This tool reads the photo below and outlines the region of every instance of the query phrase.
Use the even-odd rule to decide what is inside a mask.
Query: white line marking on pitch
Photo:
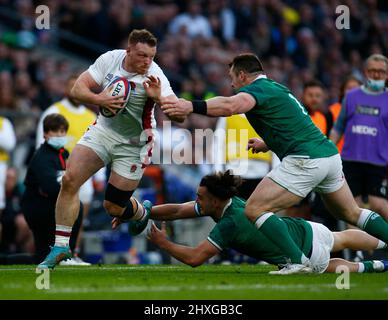
[[[119,286],[111,288],[94,288],[84,287],[74,288],[68,287],[56,288],[58,289],[52,288],[45,293],[79,293],[102,292],[129,292],[127,293],[136,292],[161,292],[165,291],[172,292],[176,292],[184,290],[191,291],[196,291],[200,290],[211,291],[217,290],[221,291],[244,290],[272,289],[279,290],[297,290],[315,292],[319,292],[323,289],[329,290],[335,288],[335,284],[322,284],[300,285],[274,285],[255,284],[251,285],[214,285],[200,286],[196,285],[184,286],[186,285],[178,286]]]
[[[58,267],[55,269],[50,271],[58,271],[79,270],[83,270],[87,271],[94,270],[145,270],[156,270],[171,269],[175,269],[190,270],[189,268],[181,266],[149,266],[143,267],[145,266],[139,266],[117,267],[110,267],[100,266],[102,267],[94,266],[81,266],[77,267],[63,266],[62,267]],[[25,267],[21,267],[23,268],[0,268],[0,272],[5,271],[35,271],[36,267],[30,267],[32,268]]]

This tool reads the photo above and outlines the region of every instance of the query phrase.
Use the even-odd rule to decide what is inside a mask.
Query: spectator
[[[386,124],[388,120],[388,92],[384,86],[388,77],[388,60],[384,55],[375,54],[366,59],[365,68],[366,83],[359,88],[354,89],[348,92],[343,100],[340,114],[330,136],[333,142],[337,143],[343,134],[345,138],[342,154],[344,173],[357,203],[362,203],[362,197],[367,197],[371,210],[380,212],[383,217],[388,221],[388,207],[386,181],[386,168],[388,164],[388,156],[387,139],[388,133]]]
[[[325,115],[322,111],[324,110],[325,94],[323,86],[318,80],[312,80],[314,81],[307,82],[304,87],[302,101],[303,104],[306,108],[312,120],[317,127],[326,135],[328,135],[328,127],[327,120]]]
[[[202,15],[201,1],[197,0],[190,0],[187,4],[187,12],[182,13],[177,16],[172,20],[168,30],[173,34],[177,34],[180,33],[187,34],[190,38],[194,38],[200,36],[206,38],[212,38],[212,32],[210,24],[207,18]]]
[[[340,88],[340,92],[338,102],[335,103],[329,106],[329,110],[331,117],[331,125],[329,125],[328,132],[332,132],[331,131],[333,125],[337,120],[341,110],[341,101],[342,103],[344,97],[347,92],[355,88],[358,88],[362,83],[363,82],[356,77],[352,75],[347,77],[346,77],[344,81],[342,83]],[[343,146],[344,140],[344,136],[342,136],[340,140],[336,144],[339,151],[341,153]]]
[[[65,137],[69,126],[68,122],[61,114],[51,114],[46,117],[43,123],[44,137],[45,141],[36,152],[29,165],[25,181],[26,190],[22,198],[22,210],[29,227],[33,233],[35,246],[35,253],[33,257],[27,257],[24,263],[37,263],[44,259],[50,250],[50,246],[54,245],[55,235],[55,206],[60,187],[61,178],[65,171],[68,153],[64,148],[66,141]],[[82,209],[81,209],[71,235],[70,242],[71,249],[74,250],[78,233],[82,219]],[[8,259],[8,263],[12,263],[12,260]]]
[[[8,163],[10,159],[10,153],[14,148],[16,144],[16,139],[12,123],[6,118],[0,116],[0,218],[3,210],[6,204],[5,201],[5,193],[6,175]],[[0,223],[0,239],[1,237],[2,229],[2,225]]]

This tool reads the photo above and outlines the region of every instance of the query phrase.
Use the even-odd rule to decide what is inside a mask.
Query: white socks
[[[136,203],[136,209],[135,206],[132,201],[134,213],[134,214],[132,218],[129,220],[142,221],[146,216],[146,211],[144,207],[140,204],[136,198],[132,198],[131,200],[134,200]]]
[[[62,246],[64,247],[69,245],[69,240],[71,235],[72,227],[68,226],[60,225],[56,225],[55,240],[55,246]]]

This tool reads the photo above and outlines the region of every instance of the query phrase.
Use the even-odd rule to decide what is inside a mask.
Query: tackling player
[[[153,207],[150,218],[158,220],[171,220],[209,216],[213,218],[217,223],[210,233],[207,239],[202,241],[196,248],[180,245],[167,240],[164,222],[160,231],[153,223],[148,233],[148,239],[180,261],[194,267],[199,266],[224,249],[231,248],[250,256],[277,265],[282,269],[278,271],[271,271],[270,274],[288,274],[287,268],[282,268],[287,262],[287,257],[280,248],[276,245],[250,222],[244,214],[245,206],[245,201],[240,198],[236,197],[238,185],[242,182],[240,177],[231,175],[229,170],[224,173],[211,174],[203,177],[197,190],[197,201],[180,204],[166,204]],[[278,219],[283,221],[287,227],[293,240],[310,260],[312,271],[316,273],[335,272],[338,266],[346,266],[350,272],[380,272],[388,270],[388,261],[366,261],[358,263],[350,262],[343,259],[330,259],[330,252],[340,251],[346,248],[357,250],[370,250],[387,248],[386,244],[362,231],[353,229],[340,232],[332,232],[323,225],[298,218],[283,217]]]
[[[336,147],[313,123],[304,107],[286,87],[266,77],[260,60],[253,54],[242,54],[235,57],[230,65],[230,74],[232,85],[239,93],[230,97],[216,97],[206,100],[195,100],[191,102],[184,99],[164,102],[162,108],[168,116],[186,116],[192,112],[212,116],[229,116],[233,114],[245,113],[249,122],[263,140],[255,138],[250,139],[248,146],[256,152],[272,151],[282,160],[280,165],[272,170],[259,184],[247,202],[245,212],[248,218],[289,257],[290,261],[285,272],[294,273],[311,271],[308,258],[300,249],[290,235],[286,223],[272,213],[297,204],[313,190],[319,192],[328,210],[336,217],[356,226],[387,243],[388,239],[388,223],[377,213],[367,209],[360,208],[355,201],[342,172],[342,163]]]
[[[111,216],[118,217],[121,221],[136,220],[142,220],[145,216],[145,211],[142,206],[132,195],[139,183],[152,151],[152,130],[155,126],[154,111],[154,103],[160,104],[162,97],[177,99],[166,77],[160,68],[153,60],[156,53],[157,39],[148,30],[132,30],[129,36],[127,49],[123,50],[113,50],[101,55],[89,69],[81,74],[76,81],[71,93],[72,97],[82,103],[97,105],[110,111],[114,117],[106,117],[99,115],[96,124],[92,125],[75,147],[70,156],[65,175],[62,180],[61,190],[56,205],[56,230],[55,245],[47,257],[38,267],[43,268],[54,268],[58,262],[71,256],[69,245],[69,238],[79,207],[79,190],[81,185],[102,167],[111,164],[111,172],[105,194],[104,207]],[[101,87],[106,88],[114,77],[124,77],[131,83],[131,91],[128,103],[124,106],[125,100],[121,97],[108,95],[107,90],[98,93],[94,93]]]

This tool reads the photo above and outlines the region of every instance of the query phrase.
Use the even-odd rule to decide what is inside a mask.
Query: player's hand
[[[147,233],[147,239],[153,243],[157,245],[158,245],[167,239],[166,224],[165,220],[164,222],[163,220],[160,230],[153,222]]]
[[[160,103],[161,93],[161,82],[159,77],[157,77],[150,75],[152,76],[147,76],[148,79],[143,82],[143,86],[146,92],[147,96],[155,101],[155,102]]]
[[[111,112],[115,114],[125,107],[125,102],[126,102],[124,98],[119,96],[111,96],[108,92],[112,89],[113,85],[112,85],[97,95],[97,104],[102,107],[107,109]]]
[[[269,150],[268,147],[263,140],[256,138],[251,138],[248,140],[247,149],[248,150],[252,149],[252,153],[266,152]]]
[[[185,117],[190,114],[193,110],[192,104],[190,101],[183,99],[182,98],[177,100],[176,99],[168,98],[170,99],[165,98],[167,99],[163,99],[161,107],[164,113],[169,117]]]
[[[120,219],[116,217],[112,219],[111,224],[113,230],[116,230],[121,223],[122,225],[122,223],[121,219]]]
[[[159,101],[159,105],[161,106],[164,104],[173,103],[177,103],[179,102],[178,98],[174,95],[170,95],[166,97],[161,97]],[[174,121],[180,123],[184,122],[184,120],[188,117],[184,116],[173,116],[167,115],[168,119],[172,121]]]

